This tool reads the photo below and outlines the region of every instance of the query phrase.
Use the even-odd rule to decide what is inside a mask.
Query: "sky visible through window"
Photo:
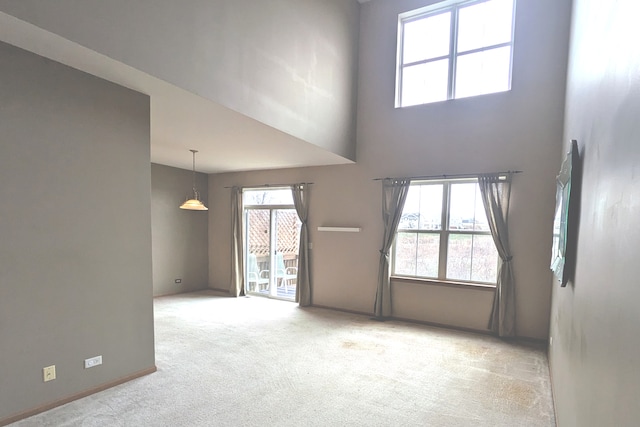
[[[399,229],[442,230],[442,212],[443,190],[442,183],[433,185],[416,185],[411,187],[407,196]],[[477,183],[455,183],[451,185],[449,223],[449,229],[468,229],[478,231],[489,231],[487,219]]]
[[[292,190],[288,188],[278,188],[276,189],[265,189],[245,190],[243,193],[243,201],[244,205],[294,205],[293,199]]]

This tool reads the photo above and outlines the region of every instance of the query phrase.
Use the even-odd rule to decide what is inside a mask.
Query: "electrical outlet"
[[[44,382],[46,382],[57,379],[56,378],[56,372],[55,365],[50,365],[52,366],[44,367],[43,370],[43,378]]]
[[[102,355],[94,357],[93,358],[85,359],[84,364],[84,368],[86,369],[94,367],[102,364]]]
[[[175,279],[175,284],[180,284],[182,283],[182,279]]]

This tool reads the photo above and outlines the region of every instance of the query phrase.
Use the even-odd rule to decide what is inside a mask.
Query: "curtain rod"
[[[378,181],[387,179],[402,180],[408,179],[409,180],[421,180],[450,179],[475,178],[481,175],[497,175],[518,174],[524,172],[519,170],[514,171],[509,171],[486,173],[464,174],[454,174],[446,175],[448,174],[425,176],[397,177],[393,178],[374,178],[373,181]]]
[[[260,188],[279,187],[290,187],[294,185],[300,184],[307,185],[312,185],[315,183],[309,182],[310,183],[305,182],[303,183],[299,183],[277,184],[270,184],[254,185],[240,186],[238,187],[242,189],[249,188]],[[235,186],[226,186],[223,188],[228,189],[232,188]]]

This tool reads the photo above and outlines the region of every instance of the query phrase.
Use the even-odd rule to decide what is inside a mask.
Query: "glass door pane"
[[[246,291],[250,294],[256,294],[269,295],[272,287],[270,283],[271,257],[271,213],[270,209],[245,209],[246,233],[246,239],[247,239],[245,251],[246,260],[245,264],[246,272],[245,276],[246,280]]]
[[[297,275],[300,232],[301,225],[295,209],[261,208],[251,208],[245,210],[246,236],[246,273],[246,292],[250,294],[259,295],[282,299],[295,300],[297,283],[296,279]]]
[[[275,278],[274,288],[276,297],[291,300],[295,299],[297,282],[296,284],[301,223],[295,209],[274,209],[272,213],[274,221],[274,237],[272,245],[275,249],[274,258],[274,266],[275,274],[271,277]]]

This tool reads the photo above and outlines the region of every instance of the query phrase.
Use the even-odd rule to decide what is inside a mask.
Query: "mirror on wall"
[[[574,209],[576,188],[576,174],[579,158],[578,148],[576,140],[571,140],[570,148],[562,164],[560,172],[556,179],[556,206],[553,229],[553,239],[551,265],[550,267],[553,272],[555,279],[560,283],[562,287],[566,286],[571,277],[571,267],[575,261],[573,255],[572,247],[574,247],[576,224],[573,223],[576,219],[571,210]]]

